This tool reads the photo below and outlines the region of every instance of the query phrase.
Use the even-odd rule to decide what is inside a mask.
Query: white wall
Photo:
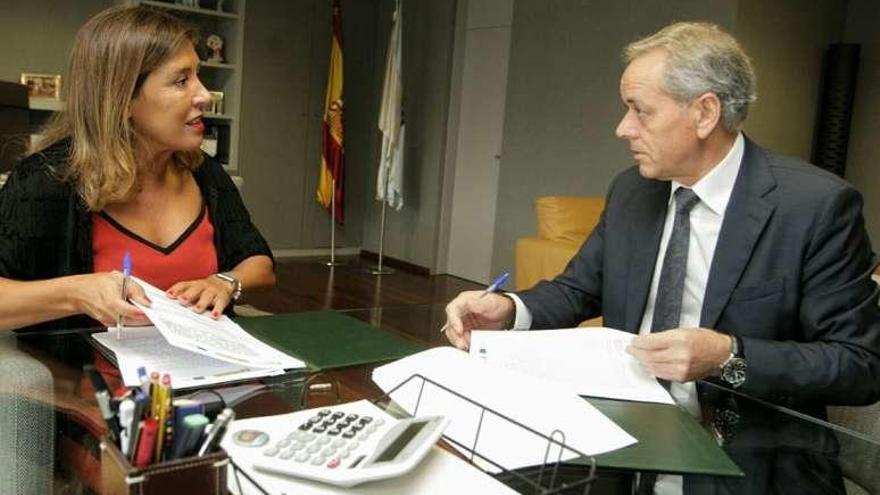
[[[734,34],[749,54],[758,77],[758,99],[744,125],[745,132],[759,143],[779,153],[791,155],[810,161],[821,80],[823,56],[829,44],[839,40],[845,12],[838,0],[812,0],[806,3],[801,0],[740,0],[736,25]]]
[[[632,163],[625,144],[614,136],[614,129],[624,110],[617,91],[622,67],[620,51],[628,42],[651,33],[672,21],[699,19],[715,22],[730,29],[736,21],[737,0],[706,2],[699,0],[680,1],[610,0],[517,0],[515,4],[505,114],[503,148],[500,169],[492,264],[494,274],[513,269],[514,245],[518,237],[533,236],[536,230],[534,200],[543,195],[604,195],[612,178]]]
[[[445,272],[467,279],[485,283],[490,282],[494,229],[486,227],[495,224],[496,204],[506,91],[511,27],[513,19],[513,0],[471,0],[468,4],[458,110],[457,148],[454,158],[454,183],[451,198],[451,211],[448,259]]]

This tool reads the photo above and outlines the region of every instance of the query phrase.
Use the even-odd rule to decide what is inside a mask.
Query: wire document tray
[[[382,395],[368,401],[396,418],[419,417],[427,384],[434,387],[473,407],[476,423],[472,437],[455,439],[446,434],[441,438],[447,449],[474,466],[490,474],[503,484],[520,493],[542,495],[571,494],[588,494],[592,483],[596,478],[596,462],[594,458],[566,444],[565,434],[557,429],[548,436],[538,431],[420,374],[414,374]],[[520,432],[532,435],[542,444],[541,452],[536,453],[537,465],[522,468],[510,469],[485,453],[481,441],[485,436],[486,426],[489,421],[501,421]],[[259,493],[269,495],[269,491],[230,458],[232,488],[238,493]],[[412,415],[392,399],[392,394],[408,385],[418,388]],[[309,379],[304,389],[300,403],[308,407],[306,396],[316,380]],[[338,384],[328,383],[318,389],[336,391],[338,400]],[[297,492],[292,488],[285,493],[291,495]]]

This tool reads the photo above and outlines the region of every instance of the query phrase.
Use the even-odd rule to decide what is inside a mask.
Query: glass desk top
[[[91,385],[81,370],[84,364],[98,364],[98,368],[109,369],[111,381],[113,368],[88,341],[93,329],[39,335],[6,333],[0,341],[0,493],[77,493],[100,492],[100,463],[96,453],[99,436],[105,431]],[[699,386],[702,417],[698,419],[703,432],[713,438],[746,476],[685,476],[685,493],[833,493],[837,494],[880,493],[880,440],[877,436],[880,407],[830,407],[826,421],[707,383]],[[339,312],[426,347],[447,344],[439,331],[445,320],[444,304],[344,310]],[[288,412],[299,409],[304,373],[290,373],[259,384],[260,390],[234,405],[239,418]],[[651,406],[589,397],[588,400],[636,437],[664,430]],[[379,397],[382,393],[370,380],[371,364],[322,371],[325,379],[337,384],[333,397],[316,397],[315,402]],[[663,450],[647,447],[629,452],[620,451],[597,457],[600,478],[637,471],[642,461],[656,467]],[[614,492],[627,493],[631,487],[623,483],[591,493]],[[665,472],[676,472],[673,465]]]

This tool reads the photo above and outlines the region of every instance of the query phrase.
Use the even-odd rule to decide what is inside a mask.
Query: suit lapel
[[[744,156],[737,180],[731,195],[715,250],[705,293],[701,317],[701,327],[714,328],[719,318],[751,257],[755,245],[773,212],[775,205],[764,197],[775,187],[775,180],[769,170],[764,151],[746,138]]]
[[[632,230],[628,238],[632,241],[628,268],[625,329],[636,333],[640,326],[650,287],[668,205],[670,185],[668,182],[653,182],[652,187],[638,197],[630,209],[632,217],[628,224]]]

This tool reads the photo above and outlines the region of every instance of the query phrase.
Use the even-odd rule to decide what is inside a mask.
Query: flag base
[[[333,267],[345,265],[349,262],[345,261],[338,261],[328,260],[326,261],[320,261],[319,264],[330,267]]]
[[[395,273],[395,270],[387,267],[377,265],[373,267],[367,269],[366,271],[371,274],[376,275],[390,274]]]

